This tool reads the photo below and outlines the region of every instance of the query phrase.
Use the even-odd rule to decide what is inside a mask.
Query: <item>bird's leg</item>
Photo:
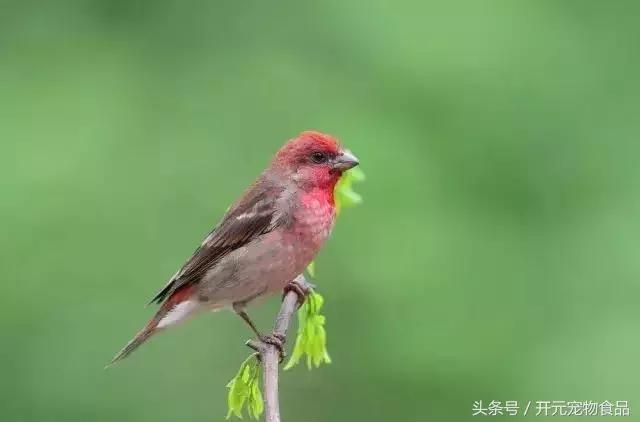
[[[298,306],[302,306],[311,290],[314,286],[304,280],[304,284],[299,282],[298,281],[298,277],[285,286],[283,290],[283,300],[290,291],[294,291],[297,296]]]
[[[280,361],[281,363],[286,355],[284,349],[284,344],[286,340],[286,336],[276,333],[266,334],[262,334],[256,327],[246,312],[241,306],[234,304],[233,308],[236,313],[242,318],[256,335],[259,340],[263,343],[268,344],[275,346],[278,350],[280,355]],[[253,348],[249,343],[247,345]]]
[[[235,309],[235,306],[234,308],[235,312],[243,319],[250,328],[256,335],[259,339],[262,335],[257,329],[251,320],[249,316],[244,310],[240,309]]]

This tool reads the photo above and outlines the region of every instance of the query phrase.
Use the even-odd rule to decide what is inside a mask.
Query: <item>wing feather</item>
[[[261,178],[252,185],[238,202],[227,212],[218,225],[205,239],[201,245],[184,265],[154,297],[150,303],[161,303],[182,287],[198,283],[207,272],[218,263],[220,259],[232,251],[277,228],[282,221],[276,209],[276,202],[282,191]]]

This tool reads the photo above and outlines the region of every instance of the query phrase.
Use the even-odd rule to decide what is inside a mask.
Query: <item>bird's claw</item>
[[[286,357],[286,353],[284,349],[284,345],[286,341],[285,335],[277,333],[270,333],[272,334],[260,335],[259,334],[258,341],[264,345],[272,345],[278,350],[279,354],[279,363],[282,363],[285,357]],[[262,353],[264,348],[257,346],[254,341],[247,341],[247,346],[258,352],[258,358],[261,360],[260,354]]]
[[[291,291],[295,292],[297,296],[298,306],[302,306],[305,301],[307,296],[311,291],[314,286],[308,283],[304,285],[295,280],[289,283],[284,287],[283,292],[283,301],[287,294]]]

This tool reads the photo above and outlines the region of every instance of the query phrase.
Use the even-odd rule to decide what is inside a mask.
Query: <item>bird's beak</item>
[[[335,170],[344,171],[348,170],[358,165],[359,161],[357,157],[352,154],[349,150],[345,150],[335,158],[333,162],[333,167]]]

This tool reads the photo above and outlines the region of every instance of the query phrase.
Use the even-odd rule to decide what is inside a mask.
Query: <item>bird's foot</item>
[[[291,291],[295,292],[297,296],[298,306],[302,306],[306,299],[308,295],[315,286],[307,282],[303,278],[303,282],[299,282],[297,278],[286,285],[283,290],[283,301],[287,294]]]
[[[275,346],[279,350],[281,354],[284,354],[284,345],[286,341],[285,335],[277,333],[270,333],[272,334],[262,335],[258,338],[261,342]]]
[[[247,346],[258,352],[259,354],[263,353],[266,345],[272,345],[278,350],[279,354],[279,361],[281,364],[286,356],[286,353],[284,349],[284,345],[286,341],[285,335],[277,333],[272,333],[270,334],[262,334],[258,336],[258,341],[251,340],[247,342]]]

